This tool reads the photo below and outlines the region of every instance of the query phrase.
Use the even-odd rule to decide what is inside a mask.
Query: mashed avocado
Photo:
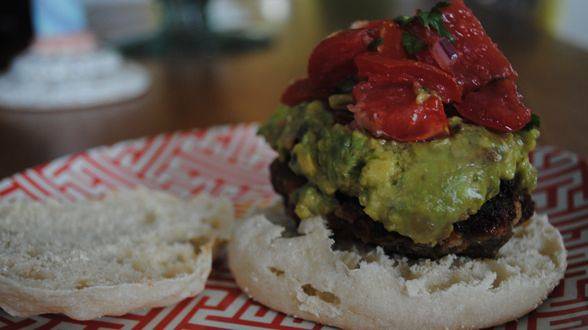
[[[381,222],[387,230],[394,231],[411,238],[417,243],[433,244],[451,234],[453,223],[464,220],[478,211],[483,204],[499,192],[500,181],[517,178],[520,190],[532,190],[536,182],[536,171],[529,162],[528,153],[533,150],[539,133],[536,129],[524,130],[516,133],[498,134],[479,126],[466,124],[458,117],[450,118],[451,137],[426,142],[412,143],[402,143],[374,138],[367,134],[335,123],[331,114],[318,101],[290,108],[284,106],[258,131],[279,154],[282,161],[289,161],[290,168],[296,173],[307,178],[309,182],[291,196],[296,204],[295,211],[302,219],[331,212],[336,204],[334,194],[338,192],[357,197],[364,210],[373,220]]]

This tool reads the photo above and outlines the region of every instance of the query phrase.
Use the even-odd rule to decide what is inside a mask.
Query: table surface
[[[304,75],[307,56],[314,44],[331,31],[356,18],[363,17],[396,16],[398,12],[374,9],[333,14],[329,8],[309,8],[308,1],[296,1],[290,19],[268,47],[239,53],[211,55],[197,54],[141,57],[133,59],[144,65],[150,73],[153,81],[150,91],[144,96],[124,103],[88,109],[42,113],[0,109],[0,177],[4,177],[29,167],[63,155],[96,146],[163,132],[229,123],[261,121],[268,117],[276,108],[280,94],[291,78]],[[529,22],[497,13],[483,11],[479,13],[490,34],[509,58],[518,72],[520,89],[528,105],[542,117],[542,135],[540,143],[553,145],[588,156],[588,101],[584,98],[588,88],[588,52],[555,39]]]

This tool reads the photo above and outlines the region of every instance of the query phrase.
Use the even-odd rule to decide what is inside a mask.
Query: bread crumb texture
[[[134,308],[167,304],[200,291],[211,269],[211,255],[215,237],[227,238],[234,215],[230,202],[203,195],[191,200],[183,200],[165,193],[143,189],[114,192],[100,200],[67,203],[51,201],[41,203],[28,201],[0,202],[0,305],[13,315],[25,316],[43,312],[62,312],[79,319],[93,318],[106,314],[122,314]],[[121,301],[117,305],[108,302],[117,299]],[[89,301],[97,306],[82,306]],[[125,296],[125,289],[131,296]]]
[[[514,237],[502,247],[496,259],[474,259],[450,255],[438,260],[411,260],[399,256],[391,258],[380,248],[369,248],[351,243],[333,241],[323,218],[317,217],[303,221],[297,229],[279,208],[273,208],[264,214],[253,217],[239,224],[229,245],[229,264],[238,284],[255,299],[270,307],[286,313],[322,323],[345,328],[391,328],[404,329],[427,328],[477,328],[497,325],[524,315],[538,306],[547,296],[563,276],[566,266],[566,253],[560,233],[550,224],[545,216],[536,216],[527,224],[516,228]]]

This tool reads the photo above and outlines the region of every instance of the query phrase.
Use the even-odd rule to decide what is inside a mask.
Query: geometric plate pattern
[[[253,123],[163,134],[153,137],[123,142],[63,157],[53,161],[24,171],[0,182],[0,199],[43,199],[79,200],[98,197],[109,191],[125,187],[146,186],[153,189],[168,191],[180,197],[186,197],[203,192],[216,196],[226,196],[235,203],[238,216],[243,216],[276,200],[269,181],[268,165],[276,154],[255,134],[256,127]],[[568,252],[568,267],[565,277],[543,305],[522,319],[505,324],[497,329],[571,329],[588,328],[588,163],[573,153],[546,146],[537,147],[532,159],[539,172],[539,183],[534,195],[538,212],[548,214],[552,223],[562,232]],[[74,321],[62,315],[49,314],[25,319],[12,317],[0,310],[0,329],[66,329],[70,328],[97,329],[328,329],[322,326],[273,311],[249,299],[236,285],[225,264],[220,262],[215,265],[204,291],[196,297],[187,299],[173,306],[138,311],[119,317],[106,317],[90,321]]]

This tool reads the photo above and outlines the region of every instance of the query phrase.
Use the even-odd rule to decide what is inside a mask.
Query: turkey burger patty
[[[535,209],[529,194],[536,182],[536,173],[529,161],[528,154],[534,147],[539,132],[533,128],[514,133],[498,134],[482,127],[465,123],[458,117],[450,117],[450,135],[446,138],[414,143],[406,143],[375,138],[338,117],[337,113],[320,102],[310,102],[291,107],[283,106],[259,131],[279,154],[271,169],[272,182],[276,191],[283,196],[288,210],[297,220],[319,215],[325,215],[336,237],[353,237],[365,243],[382,246],[388,253],[397,253],[413,257],[437,258],[452,253],[477,257],[493,257],[501,246],[511,237],[513,227],[531,217]]]

